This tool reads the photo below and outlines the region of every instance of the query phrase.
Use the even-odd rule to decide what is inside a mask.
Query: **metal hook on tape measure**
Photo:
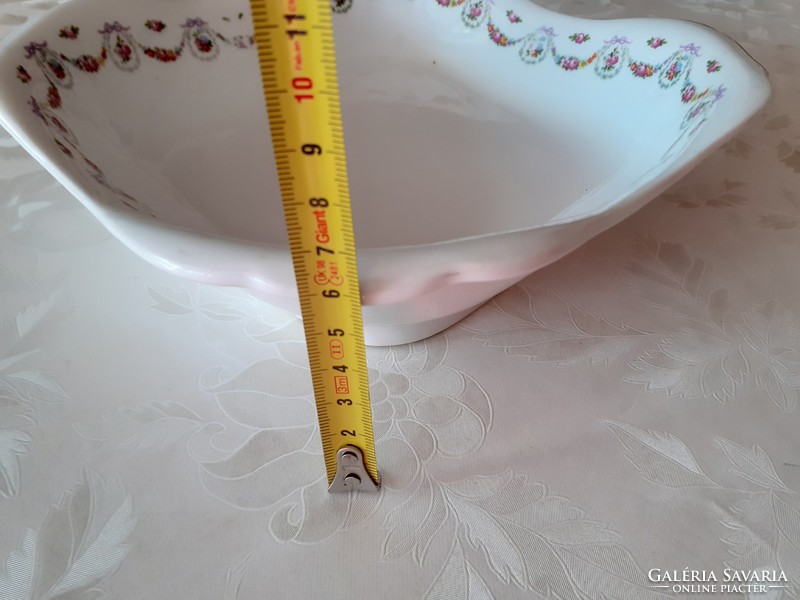
[[[375,483],[370,476],[364,465],[363,455],[360,449],[351,445],[345,445],[337,451],[336,457],[337,461],[337,468],[335,476],[329,487],[329,493],[357,491],[377,492],[380,488],[380,483]]]

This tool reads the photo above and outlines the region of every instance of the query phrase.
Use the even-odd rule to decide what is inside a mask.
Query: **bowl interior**
[[[525,2],[509,14],[479,0],[446,7],[436,0],[408,2],[357,2],[347,13],[334,16],[356,236],[361,248],[427,243],[540,226],[597,213],[668,172],[712,113],[725,88],[725,63],[741,62],[731,47],[696,27],[665,20],[587,21],[555,15]],[[18,48],[19,77],[39,131],[31,134],[32,143],[47,147],[52,159],[83,194],[109,209],[129,211],[169,227],[263,244],[287,244],[247,5],[238,1],[233,8],[209,0],[148,3],[147,11],[123,2],[80,0],[40,24]]]

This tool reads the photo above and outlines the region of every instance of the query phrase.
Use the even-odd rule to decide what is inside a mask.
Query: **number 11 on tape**
[[[360,296],[344,146],[332,25],[329,0],[250,0],[265,101],[269,119],[275,159],[300,301],[330,492],[355,490],[376,491],[380,484],[375,455]]]

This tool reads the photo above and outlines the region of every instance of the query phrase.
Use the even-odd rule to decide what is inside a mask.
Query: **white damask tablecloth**
[[[738,136],[650,206],[556,264],[530,277],[445,333],[415,345],[369,351],[377,449],[385,485],[380,495],[329,496],[325,487],[301,326],[296,318],[252,299],[244,292],[193,284],[156,270],[124,248],[4,133],[0,139],[0,598],[238,599],[289,598],[442,599],[531,598],[648,600],[678,595],[648,579],[664,572],[704,571],[722,582],[726,570],[773,569],[789,580],[765,594],[717,593],[718,597],[800,598],[800,3],[793,0],[565,0],[550,2],[553,8],[581,15],[681,17],[707,23],[739,40],[769,71],[775,96]],[[56,3],[1,0],[0,25],[3,35]]]

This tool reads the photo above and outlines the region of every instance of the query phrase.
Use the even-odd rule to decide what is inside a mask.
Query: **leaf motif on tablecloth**
[[[629,382],[645,385],[648,390],[665,391],[670,397],[689,398],[713,397],[719,401],[727,401],[742,387],[752,368],[729,317],[732,304],[727,290],[713,284],[713,267],[699,258],[692,257],[681,244],[659,243],[646,236],[640,240],[641,257],[629,263],[627,269],[634,277],[634,289],[647,303],[664,311],[667,315],[691,321],[692,327],[683,327],[677,332],[661,339],[657,347],[648,349],[629,364],[632,371],[624,378]]]
[[[267,344],[296,341],[303,338],[303,330],[302,321],[290,313],[277,310],[264,314],[260,314],[247,321],[244,327],[244,333],[256,342]]]
[[[70,399],[69,395],[58,382],[52,374],[38,369],[28,369],[11,373],[5,376],[6,381],[14,388],[21,398],[28,402],[61,403]]]
[[[787,128],[791,126],[795,122],[790,114],[782,114],[771,118],[765,122],[763,129],[771,131],[775,131]]]
[[[779,231],[795,229],[800,225],[800,195],[793,190],[781,189],[781,194],[788,205],[788,212],[774,212],[760,216],[758,222],[760,227],[772,229],[774,231]]]
[[[314,422],[316,412],[313,400],[313,390],[308,366],[300,366],[282,357],[259,360],[246,367],[241,371],[232,375],[217,369],[211,369],[204,373],[201,382],[201,388],[204,392],[214,394],[219,406],[232,421],[248,427],[262,429],[292,427]]]
[[[717,486],[714,482],[705,475],[697,463],[688,447],[680,440],[671,434],[652,431],[646,431],[632,425],[612,420],[605,420],[604,422],[619,440],[625,449],[625,456],[637,469],[643,478],[656,484],[669,487],[698,486]]]
[[[692,256],[681,243],[659,242],[648,236],[641,236],[639,240],[637,258],[628,262],[626,268],[633,277],[633,290],[648,304],[662,310],[668,315],[682,317],[695,318],[702,322],[715,322],[710,319],[708,312],[713,295],[717,288],[713,285],[714,275],[714,266],[701,259]]]
[[[349,494],[330,494],[327,490],[327,478],[323,476],[314,483],[303,488],[298,498],[279,507],[270,519],[270,531],[274,539],[283,542],[291,541],[299,543],[318,543],[329,538],[340,531],[344,531],[359,524],[374,514],[380,505],[383,498],[383,492],[377,494],[357,492]]]
[[[622,323],[618,325],[595,315],[545,290],[528,290],[520,286],[515,286],[489,303],[489,307],[505,314],[509,317],[506,328],[492,331],[474,332],[474,338],[488,346],[502,348],[508,354],[528,357],[530,361],[552,362],[560,366],[569,366],[581,364],[607,364],[629,353],[648,333]]]
[[[445,563],[425,596],[425,600],[451,600],[455,599],[472,600],[495,600],[486,584],[469,561],[465,558],[463,549],[458,539],[454,538],[453,546]]]
[[[774,538],[776,533],[774,522],[771,494],[762,492],[750,496],[732,506],[730,512],[735,516],[722,523],[727,530],[726,535],[721,538],[722,542],[726,544],[733,558],[725,562],[732,569],[747,569],[762,568],[776,563]]]
[[[19,550],[15,550],[10,553],[5,564],[5,574],[0,569],[0,597],[9,600],[30,600],[37,563],[37,556],[36,552],[37,542],[36,532],[31,529],[26,529]]]
[[[758,569],[785,573],[788,587],[783,589],[784,597],[797,598],[800,591],[800,510],[796,504],[797,494],[791,494],[792,503],[774,491],[766,491],[748,495],[730,509],[735,518],[723,523],[728,533],[722,539],[734,557],[726,562],[726,566],[732,569],[747,570]]]
[[[770,229],[774,231],[779,231],[795,229],[800,225],[800,218],[784,214],[773,213],[771,214],[759,216],[758,223],[761,228]]]
[[[744,324],[738,327],[738,330],[751,348],[759,354],[763,362],[756,375],[756,380],[759,387],[764,390],[778,407],[785,412],[792,412],[800,403],[800,350],[796,346],[796,340],[800,338],[800,327],[784,307],[773,301],[768,301],[762,305],[754,308],[744,314]]]
[[[429,546],[449,516],[448,509],[441,486],[427,476],[423,476],[420,480],[417,488],[404,502],[389,513],[383,523],[388,532],[383,544],[382,559],[395,559],[410,553],[417,565],[423,564]]]
[[[781,163],[790,168],[796,173],[800,173],[800,150],[784,139],[782,139],[776,148],[776,153],[777,157]]]
[[[201,464],[200,478],[205,488],[211,495],[232,506],[247,509],[261,509],[273,506],[297,490],[318,481],[324,463],[318,447],[318,435],[313,424],[289,429],[258,430],[240,445],[219,460]]]
[[[62,289],[58,289],[36,303],[30,305],[18,312],[15,320],[18,340],[24,340],[30,344],[31,337],[37,336],[41,339],[48,335],[52,335],[52,328],[58,320],[62,319],[71,312],[73,307],[70,294]]]
[[[795,589],[800,589],[800,510],[796,507],[789,504],[774,492],[772,496],[773,509],[778,532],[777,549],[777,557],[779,565],[785,572],[787,578]]]
[[[252,555],[248,555],[235,567],[229,568],[226,574],[226,578],[223,596],[223,600],[238,600],[239,594],[244,576],[249,565]]]
[[[195,311],[193,300],[188,290],[184,288],[173,289],[162,285],[157,286],[147,286],[147,292],[150,297],[155,303],[149,307],[155,310],[166,314],[179,315],[184,315],[189,314]]]
[[[495,518],[489,513],[459,495],[450,493],[448,497],[448,502],[452,509],[467,542],[472,548],[481,550],[492,572],[505,584],[512,583],[521,588],[525,588],[527,571],[522,548],[517,545],[507,529]]]
[[[442,484],[448,506],[457,524],[457,535],[462,536],[469,545],[481,551],[490,569],[503,583],[534,591],[543,596],[569,600],[600,599],[613,597],[625,600],[649,600],[665,597],[648,588],[646,578],[626,549],[617,542],[618,536],[604,525],[585,518],[584,512],[566,499],[551,495],[541,484],[528,482],[525,477],[506,471],[495,476],[478,476],[450,484]]]
[[[720,183],[711,185],[707,183],[696,184],[688,187],[664,194],[663,198],[681,208],[688,209],[694,209],[703,207],[720,208],[731,208],[748,203],[750,198],[735,192],[740,188],[746,186],[745,182],[730,180],[724,180]]]
[[[236,321],[245,319],[249,319],[249,315],[238,307],[232,305],[219,302],[210,302],[199,305],[199,312],[207,318],[218,321]]]
[[[58,503],[52,506],[38,532],[31,529],[25,531],[21,549],[9,556],[5,575],[0,574],[0,596],[5,600],[28,600],[32,598],[47,600],[88,598],[103,595],[97,586],[116,570],[128,551],[127,540],[136,523],[130,496],[117,480],[105,480],[92,471],[86,470],[83,481],[72,491],[64,493]]]
[[[67,292],[57,291],[48,294],[38,302],[27,305],[24,309],[18,311],[14,319],[0,319],[0,394],[13,397],[20,402],[32,407],[37,403],[48,403],[57,404],[69,400],[70,396],[56,379],[53,373],[40,369],[21,366],[39,351],[40,347],[45,344],[48,336],[52,336],[58,321],[62,320],[73,308]]]
[[[747,159],[751,157],[754,151],[754,147],[748,142],[739,137],[735,137],[723,147],[725,153],[734,156],[738,158]]]
[[[177,402],[151,402],[121,409],[105,415],[101,419],[74,424],[74,428],[79,435],[86,439],[99,442],[114,442],[117,448],[134,451],[164,447],[186,438],[205,424],[199,415],[187,407]]]
[[[679,333],[662,340],[658,347],[647,351],[629,365],[633,371],[625,377],[626,381],[645,385],[647,389],[665,391],[670,397],[691,398],[713,397],[720,401],[725,401],[732,397],[751,369],[739,346],[727,339],[696,329],[685,329]]]
[[[7,498],[18,494],[20,483],[20,456],[27,452],[27,444],[31,441],[31,437],[26,433],[18,430],[0,430],[0,496]]]
[[[751,449],[746,448],[730,440],[717,436],[715,440],[735,467],[729,470],[732,474],[737,475],[760,486],[787,492],[791,491],[785,485],[775,471],[772,462],[766,453],[761,447],[756,445]]]

